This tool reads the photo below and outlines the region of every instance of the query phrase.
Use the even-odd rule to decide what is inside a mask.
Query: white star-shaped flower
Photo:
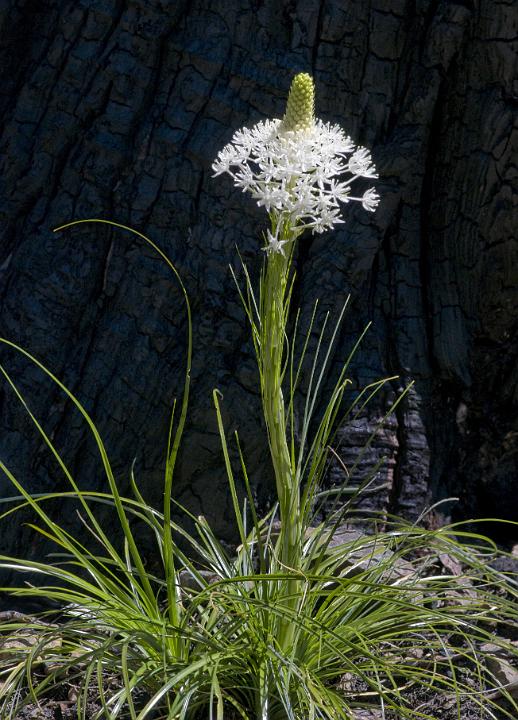
[[[348,168],[350,173],[354,175],[369,178],[376,178],[378,177],[375,166],[374,167],[370,153],[366,148],[361,147],[356,150],[350,159]]]
[[[374,211],[378,205],[380,199],[378,194],[375,190],[375,188],[369,188],[364,194],[362,198],[362,204],[364,208],[369,211]]]
[[[280,252],[284,257],[284,246],[290,241],[286,240],[280,240],[278,237],[279,228],[273,235],[268,229],[266,232],[266,236],[267,244],[263,249],[266,253],[268,255]]]

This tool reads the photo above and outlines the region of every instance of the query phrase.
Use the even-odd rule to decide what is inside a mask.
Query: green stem
[[[260,347],[261,383],[263,410],[268,432],[269,445],[275,477],[280,516],[280,559],[283,572],[294,572],[294,577],[288,581],[286,608],[290,611],[295,610],[297,599],[297,585],[299,581],[295,575],[300,567],[301,528],[300,505],[300,488],[291,457],[287,434],[286,409],[282,388],[282,384],[286,359],[286,326],[289,314],[290,298],[290,272],[294,241],[293,237],[285,234],[282,238],[289,241],[285,246],[286,256],[279,252],[269,254],[261,286],[260,306],[261,310],[261,340]],[[293,640],[295,628],[292,621],[286,619],[280,624],[279,642],[283,650],[288,650]]]

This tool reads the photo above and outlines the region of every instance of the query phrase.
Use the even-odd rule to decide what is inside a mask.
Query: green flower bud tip
[[[314,83],[311,75],[304,73],[299,73],[294,78],[291,85],[288,97],[285,115],[282,122],[282,126],[284,130],[291,131],[310,130],[314,125]]]

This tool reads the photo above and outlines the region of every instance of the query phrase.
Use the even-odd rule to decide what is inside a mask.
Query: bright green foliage
[[[214,398],[240,543],[234,556],[229,556],[203,517],[190,517],[196,531],[191,535],[170,520],[170,506],[160,512],[148,506],[131,474],[132,499],[120,496],[106,452],[92,419],[77,399],[35,357],[4,339],[0,341],[28,358],[57,385],[82,415],[96,442],[109,489],[107,493],[80,491],[67,467],[6,369],[1,370],[10,388],[27,409],[31,420],[72,487],[69,493],[31,496],[2,462],[0,466],[19,493],[17,505],[4,511],[4,519],[23,508],[33,509],[36,530],[55,543],[60,555],[48,563],[0,556],[0,567],[39,574],[42,587],[1,588],[20,597],[54,599],[63,606],[58,624],[49,616],[29,622],[3,622],[0,632],[30,632],[33,642],[2,647],[0,669],[0,717],[13,720],[25,705],[74,682],[81,686],[77,718],[84,718],[89,700],[101,699],[99,718],[127,720],[184,720],[242,718],[248,720],[352,720],[357,707],[382,707],[400,720],[432,717],[413,709],[408,693],[419,688],[452,696],[458,712],[468,697],[480,708],[480,718],[515,718],[518,706],[503,686],[494,695],[481,692],[499,686],[479,651],[480,643],[491,642],[516,659],[517,649],[493,631],[517,625],[517,584],[489,566],[497,550],[488,540],[464,532],[462,525],[431,531],[394,521],[383,532],[354,536],[333,547],[334,532],[349,509],[355,493],[346,488],[338,510],[325,522],[315,522],[314,511],[331,431],[346,384],[344,371],[311,441],[307,429],[330,353],[323,346],[325,324],[320,332],[306,393],[306,409],[300,434],[293,431],[293,398],[314,324],[313,317],[295,361],[296,333],[279,370],[272,377],[289,377],[288,403],[283,407],[289,442],[289,487],[278,486],[286,509],[299,502],[295,533],[279,528],[274,507],[266,518],[257,517],[244,461],[240,453],[246,503],[242,504],[229,455],[217,390]],[[52,520],[45,508],[52,501],[75,503],[92,535],[92,547],[87,548]],[[136,519],[155,535],[162,572],[147,570],[132,529]],[[175,459],[186,413],[185,401],[168,445],[164,503],[169,504]],[[97,505],[111,506],[125,537],[122,554],[112,543],[113,520],[103,527],[96,517]],[[353,420],[384,383],[380,380],[351,400],[344,413]],[[256,319],[262,313],[251,294],[246,303],[258,351],[269,346]],[[447,575],[437,571],[442,556],[459,569]],[[192,549],[187,556],[178,548],[175,537]],[[296,567],[287,567],[282,554],[289,551]],[[269,280],[264,275],[261,285],[264,303]],[[291,283],[279,301],[284,308]],[[508,701],[505,711],[499,708],[500,697]],[[183,399],[190,384],[187,370]],[[332,345],[340,323],[330,335]],[[304,477],[303,491],[296,485]]]
[[[291,85],[287,102],[286,111],[283,120],[283,129],[289,131],[297,131],[310,129],[314,123],[315,92],[313,78],[308,73],[299,73],[294,78]]]

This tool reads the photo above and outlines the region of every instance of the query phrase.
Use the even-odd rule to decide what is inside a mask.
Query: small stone
[[[480,649],[484,654],[485,663],[488,670],[500,685],[495,690],[491,697],[501,696],[503,694],[502,690],[505,689],[513,698],[518,699],[518,668],[512,665],[509,659],[509,653],[502,647],[492,643],[486,643],[481,645]],[[518,647],[518,642],[513,642],[512,645]]]

